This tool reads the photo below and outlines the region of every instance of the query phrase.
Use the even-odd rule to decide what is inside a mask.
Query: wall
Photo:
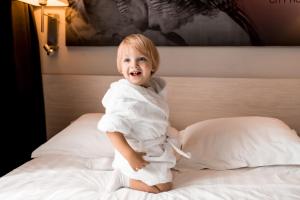
[[[161,57],[161,67],[157,75],[170,76],[195,76],[218,77],[237,77],[278,78],[300,78],[300,47],[158,47]],[[39,34],[41,50],[42,70],[42,74],[93,74],[112,75],[117,74],[115,65],[116,47],[84,47],[78,46],[69,47],[65,46],[65,33],[64,8],[48,8],[44,10],[49,13],[55,13],[60,15],[59,34],[59,50],[55,56],[48,56],[42,47],[45,43],[46,39],[46,32]],[[40,9],[36,9],[35,13],[38,29],[40,29]],[[47,18],[45,16],[45,26]]]

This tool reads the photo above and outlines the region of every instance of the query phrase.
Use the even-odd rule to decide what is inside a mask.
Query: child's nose
[[[134,60],[132,63],[133,68],[134,67],[138,67],[139,66],[138,61]]]

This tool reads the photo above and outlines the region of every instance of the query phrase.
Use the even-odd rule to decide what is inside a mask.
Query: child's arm
[[[122,133],[118,132],[107,132],[107,135],[115,148],[125,157],[133,169],[133,170],[137,171],[142,168],[146,166],[149,162],[144,160],[142,156],[146,154],[144,153],[140,153],[133,150],[126,140]]]

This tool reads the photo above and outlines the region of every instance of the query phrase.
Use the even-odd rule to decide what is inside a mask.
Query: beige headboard
[[[168,85],[168,98],[170,109],[170,120],[172,125],[180,130],[196,121],[220,117],[245,116],[263,116],[276,117],[282,120],[299,133],[300,131],[300,79],[275,79],[219,78],[186,77],[164,77]],[[121,78],[117,76],[82,75],[43,75],[46,116],[47,133],[48,139],[64,128],[73,120],[85,113],[105,112],[101,104],[101,99],[108,88],[111,82]]]

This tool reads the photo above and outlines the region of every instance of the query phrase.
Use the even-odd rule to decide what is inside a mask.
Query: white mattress
[[[300,166],[275,166],[269,167],[247,168],[235,170],[218,171],[212,170],[192,170],[181,172],[175,172],[174,189],[168,192],[157,194],[152,194],[133,190],[125,188],[121,189],[116,192],[109,195],[103,193],[103,187],[108,180],[111,173],[111,171],[102,170],[110,168],[110,160],[104,159],[90,160],[77,157],[48,155],[36,158],[17,168],[8,174],[0,178],[0,200],[12,200],[16,199],[29,200],[63,200],[70,199],[75,200],[120,199],[140,200],[181,199],[221,200],[228,199],[266,200],[270,199],[289,200],[300,200]]]

